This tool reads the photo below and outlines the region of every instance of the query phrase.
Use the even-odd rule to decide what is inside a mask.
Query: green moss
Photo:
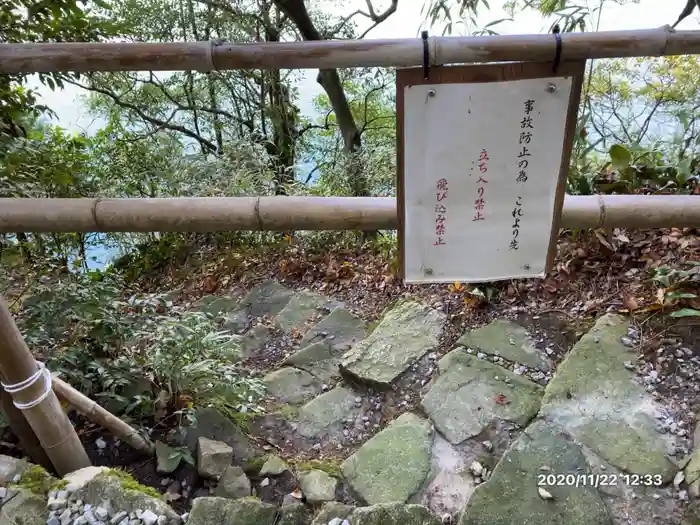
[[[107,469],[103,475],[114,477],[119,479],[123,488],[127,490],[132,490],[144,493],[155,498],[160,498],[161,494],[156,489],[142,484],[125,471],[118,469]]]
[[[299,411],[299,407],[294,406],[290,405],[281,405],[276,409],[274,413],[279,416],[287,420],[294,420],[298,417]]]
[[[58,479],[51,485],[51,489],[49,490],[61,490],[68,486],[68,481],[62,479]]]
[[[296,470],[300,471],[311,470],[320,470],[334,477],[341,477],[341,468],[339,463],[332,459],[325,459],[323,460],[314,459],[307,461],[295,464]]]
[[[258,474],[266,461],[268,457],[264,456],[256,456],[247,461],[244,470],[247,473]]]
[[[20,480],[14,484],[9,484],[12,486],[28,490],[37,495],[46,496],[50,490],[53,490],[58,483],[44,468],[38,465],[33,465],[21,475]]]

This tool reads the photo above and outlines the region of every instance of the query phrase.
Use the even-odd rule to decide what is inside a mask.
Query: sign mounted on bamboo
[[[483,282],[517,278],[543,277],[552,266],[563,203],[585,62],[560,62],[555,74],[551,63],[511,63],[487,65],[432,67],[426,80],[423,68],[397,69],[397,124],[399,241],[402,276],[406,283]]]

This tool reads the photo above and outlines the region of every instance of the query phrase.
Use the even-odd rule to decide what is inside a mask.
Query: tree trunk
[[[343,138],[345,152],[349,155],[350,167],[348,175],[355,196],[368,196],[369,192],[365,172],[357,154],[362,148],[361,133],[354,119],[341,82],[337,69],[321,69],[317,77],[317,82],[321,85],[328,96]],[[303,0],[275,0],[276,6],[291,19],[298,29],[304,40],[323,40],[323,37],[313,24]]]

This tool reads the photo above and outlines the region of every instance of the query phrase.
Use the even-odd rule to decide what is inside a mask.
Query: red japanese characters
[[[437,180],[436,186],[435,225],[436,240],[433,244],[436,246],[441,245],[445,245],[444,237],[446,230],[446,221],[447,211],[446,200],[448,196],[448,181],[444,178]]]
[[[475,201],[474,206],[476,213],[472,221],[486,220],[482,212],[484,210],[485,204],[484,194],[485,192],[483,185],[489,182],[480,176],[476,183],[480,185],[477,190],[478,197]],[[479,170],[482,174],[486,174],[488,170],[487,161],[490,160],[486,149],[482,149],[479,158]]]

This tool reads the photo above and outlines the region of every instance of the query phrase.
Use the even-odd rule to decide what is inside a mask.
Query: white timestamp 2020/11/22
[[[551,486],[593,487],[612,486],[623,484],[630,486],[651,487],[658,487],[663,485],[663,479],[661,475],[657,474],[585,474],[581,473],[573,474],[548,474],[537,474],[537,485],[542,487]]]

